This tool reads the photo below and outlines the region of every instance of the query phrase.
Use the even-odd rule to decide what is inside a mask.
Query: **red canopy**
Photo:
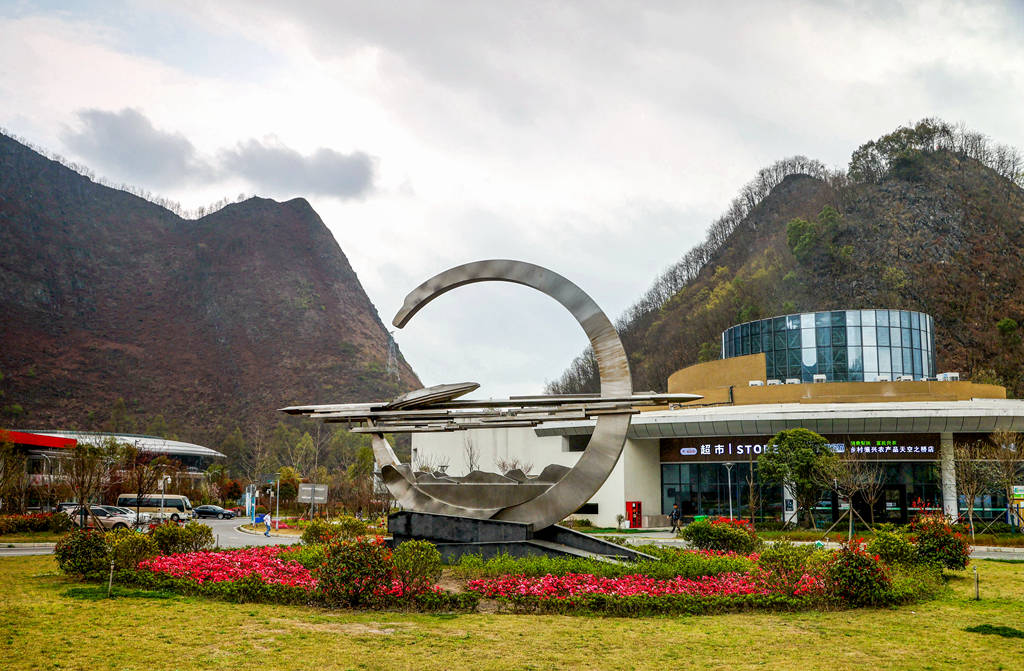
[[[76,439],[70,438],[52,436],[0,429],[0,441],[12,443],[16,445],[23,445],[36,447],[57,448],[73,448],[77,443]]]

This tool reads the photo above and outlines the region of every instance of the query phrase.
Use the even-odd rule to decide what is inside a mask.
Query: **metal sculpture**
[[[690,394],[633,394],[627,357],[613,324],[585,292],[566,278],[541,266],[513,260],[488,260],[461,265],[438,274],[411,291],[392,323],[400,329],[420,310],[437,297],[462,285],[499,280],[529,286],[555,299],[573,315],[589,339],[598,363],[601,395],[528,396],[497,400],[458,400],[461,396],[479,387],[476,383],[445,384],[413,391],[387,402],[289,407],[282,410],[332,422],[362,423],[350,431],[370,433],[381,477],[402,507],[419,512],[526,523],[539,530],[559,521],[587,502],[606,480],[621,455],[631,418],[639,406],[662,405],[700,398]],[[503,474],[474,471],[460,478],[440,473],[414,473],[411,467],[400,462],[382,434],[389,432],[453,431],[474,428],[526,427],[553,420],[595,418],[595,430],[575,467],[549,465],[536,477],[516,470]]]

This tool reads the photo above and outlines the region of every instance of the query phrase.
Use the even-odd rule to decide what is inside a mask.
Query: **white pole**
[[[275,529],[279,531],[279,524],[280,490],[280,477],[278,476],[277,482],[276,503],[275,520],[274,518]]]
[[[734,465],[730,462],[724,464],[727,469],[727,480],[729,508],[729,515],[731,521],[733,518],[732,494],[731,483],[731,469]]]

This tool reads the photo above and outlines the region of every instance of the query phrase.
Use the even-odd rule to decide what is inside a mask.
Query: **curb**
[[[243,525],[240,525],[234,528],[237,532],[249,535],[260,536],[264,536],[263,532],[246,530],[247,529],[243,529]],[[282,534],[275,532],[271,532],[270,537],[287,538],[294,537],[288,534]],[[297,540],[300,536],[294,536]]]
[[[51,542],[49,543],[35,543],[13,542],[0,542],[0,549],[35,549],[44,548],[53,549],[56,543]]]

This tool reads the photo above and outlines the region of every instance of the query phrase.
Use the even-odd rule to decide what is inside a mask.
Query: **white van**
[[[182,495],[168,494],[151,494],[145,496],[139,501],[137,494],[131,493],[120,494],[117,500],[117,506],[127,508],[135,512],[137,505],[140,513],[149,513],[152,520],[163,520],[168,519],[175,522],[192,519],[195,517],[192,505],[188,497]]]

